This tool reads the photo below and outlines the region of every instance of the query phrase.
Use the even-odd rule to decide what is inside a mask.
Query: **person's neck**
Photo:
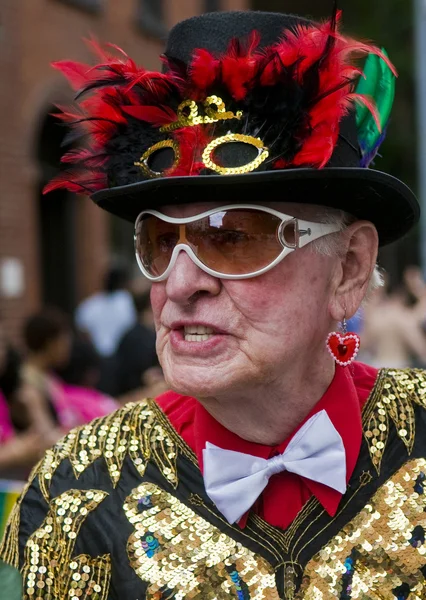
[[[335,369],[334,364],[327,355],[324,360],[316,363],[316,367],[312,363],[292,369],[290,373],[286,373],[283,379],[278,380],[267,386],[261,385],[248,391],[226,395],[219,398],[205,398],[199,399],[205,408],[220,424],[246,441],[271,446],[278,445],[288,438],[314,407],[322,397],[333,380]]]
[[[37,354],[32,354],[27,357],[26,364],[28,366],[32,369],[36,370],[44,374],[47,374],[49,367],[49,361],[42,355]]]

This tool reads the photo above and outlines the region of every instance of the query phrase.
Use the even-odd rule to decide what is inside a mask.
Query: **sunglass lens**
[[[186,235],[187,239],[200,261],[212,270],[225,275],[238,275],[254,273],[271,264],[280,254],[283,249],[278,237],[278,232],[281,220],[274,215],[254,209],[230,209],[223,211],[219,211],[186,226]]]
[[[178,226],[164,221],[153,215],[148,214],[137,223],[135,235],[135,250],[141,264],[147,273],[153,277],[159,277],[163,275],[170,263],[173,251],[178,242],[179,236]]]

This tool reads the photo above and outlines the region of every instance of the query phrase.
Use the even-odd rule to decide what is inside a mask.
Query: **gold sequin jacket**
[[[244,530],[227,523],[206,495],[195,454],[178,435],[155,402],[149,400],[128,406],[69,433],[37,466],[13,512],[0,549],[0,558],[22,571],[25,599],[63,600],[73,598],[88,600],[207,600],[248,600],[399,599],[418,600],[426,598],[426,372],[419,370],[381,370],[363,412],[363,439],[360,456],[336,515],[331,518],[313,496],[286,530],[276,529],[252,513]]]

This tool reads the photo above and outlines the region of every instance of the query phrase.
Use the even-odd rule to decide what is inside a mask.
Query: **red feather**
[[[201,91],[205,91],[212,86],[218,77],[220,70],[220,61],[216,58],[208,51],[202,48],[196,50],[194,53],[189,72],[192,84]]]
[[[104,167],[108,157],[104,154],[94,154],[93,149],[89,148],[77,150],[72,150],[63,155],[62,160],[63,163],[76,164],[80,163],[84,164],[85,168],[98,169]]]
[[[292,161],[292,165],[299,167],[304,166],[309,166],[317,168],[323,168],[330,160],[335,148],[337,142],[339,130],[334,128],[327,123],[323,123],[315,129],[314,134],[307,138],[302,148]]]
[[[180,158],[179,163],[174,169],[170,169],[166,174],[168,176],[189,176],[198,174],[206,167],[201,160],[201,153],[211,140],[203,126],[197,126],[183,128],[175,131],[173,136],[179,143]]]
[[[260,85],[266,87],[275,85],[279,81],[280,75],[283,70],[283,66],[279,56],[275,49],[266,49],[265,52],[264,64],[260,71]]]
[[[125,93],[129,92],[135,86],[139,85],[148,89],[152,94],[160,99],[165,97],[169,92],[172,83],[169,75],[155,72],[146,71],[142,72],[140,71],[133,76],[125,89]]]
[[[80,110],[79,106],[71,107],[77,112],[72,112],[70,107],[65,106],[57,104],[56,107],[60,112],[56,113],[51,113],[51,115],[60,120],[66,123],[70,123],[78,121],[85,117],[84,112]]]
[[[127,54],[124,50],[117,45],[110,43],[106,43],[103,47],[94,36],[89,39],[86,39],[85,41],[89,48],[98,56],[100,60],[106,64],[116,63],[121,62],[126,65],[130,70],[137,71],[138,68],[136,64]],[[112,53],[108,52],[105,48],[111,48],[115,50],[122,57],[120,58]]]
[[[370,111],[373,117],[377,127],[380,133],[382,132],[382,127],[380,121],[380,117],[377,108],[372,100],[366,96],[361,94],[354,94],[349,94],[348,98],[357,102],[364,104]]]
[[[281,158],[278,159],[274,161],[273,166],[274,169],[283,169],[288,168],[289,164],[288,161],[287,161],[281,157]]]
[[[85,172],[76,174],[75,172],[63,172],[46,185],[43,190],[43,194],[46,194],[52,191],[60,189],[65,189],[72,193],[81,194],[87,194],[107,188],[107,179],[105,173],[94,173],[85,171]]]
[[[122,106],[121,108],[123,112],[138,119],[149,123],[153,126],[158,128],[166,124],[169,124],[177,120],[177,114],[170,108],[166,106],[157,107],[153,106]]]
[[[296,77],[302,87],[309,68],[317,64],[319,80],[318,98],[312,98],[312,106],[308,115],[309,120],[304,137],[301,150],[297,153],[292,162],[293,166],[310,166],[323,169],[333,154],[338,138],[340,122],[356,101],[362,102],[370,109],[377,123],[379,120],[377,110],[371,100],[353,93],[354,82],[361,73],[360,69],[350,63],[351,57],[371,53],[376,54],[386,61],[394,73],[397,73],[388,58],[376,47],[342,36],[339,32],[332,29],[332,21],[319,25],[299,25],[294,32],[287,33],[285,39],[266,53],[267,65],[261,79],[264,85],[272,85],[278,81],[284,69],[296,65]],[[323,58],[330,36],[334,37],[334,42],[325,59]],[[340,19],[340,12],[337,16],[337,23]]]
[[[246,95],[249,88],[253,85],[255,76],[261,63],[260,59],[261,55],[255,52],[260,42],[260,36],[257,31],[253,31],[248,40],[247,47],[243,46],[238,39],[232,40],[228,49],[228,53],[221,59],[221,65],[222,79],[232,96],[237,101],[241,101]]]
[[[51,63],[52,67],[62,72],[70,83],[71,87],[75,90],[80,90],[87,82],[89,78],[88,75],[90,73],[91,69],[90,65],[82,63],[70,61],[58,61]]]
[[[324,168],[332,155],[338,140],[341,121],[356,102],[363,102],[379,123],[377,111],[372,100],[354,93],[354,83],[362,71],[353,64],[353,59],[374,53],[382,58],[396,75],[394,67],[377,47],[342,36],[338,29],[340,11],[335,18],[321,24],[298,25],[293,31],[286,30],[282,40],[270,47],[259,50],[260,36],[254,31],[245,42],[234,38],[225,54],[217,56],[203,48],[195,50],[185,78],[185,65],[172,65],[168,73],[152,72],[140,67],[120,48],[112,44],[103,47],[94,39],[87,41],[102,62],[93,67],[77,62],[65,61],[53,63],[68,79],[73,88],[82,91],[78,98],[78,107],[62,108],[58,118],[88,136],[83,148],[70,151],[62,161],[76,166],[78,171],[63,173],[46,187],[45,191],[63,188],[80,193],[91,193],[107,186],[108,144],[117,136],[123,136],[130,116],[150,124],[155,128],[174,122],[178,104],[187,99],[200,100],[211,90],[225,88],[237,104],[260,87],[268,110],[267,98],[280,99],[279,85],[283,86],[283,98],[286,92],[285,85],[290,81],[290,102],[292,86],[300,92],[300,97],[294,99],[297,117],[291,125],[294,129],[294,137],[300,148],[294,157],[288,157],[285,151],[272,162],[273,169],[303,166]],[[178,141],[180,149],[179,165],[165,172],[165,176],[197,175],[205,168],[201,160],[202,152],[211,139],[209,125],[186,126],[173,132],[172,137]],[[257,123],[257,131],[264,131],[266,139],[270,128]],[[269,88],[277,85],[273,95],[269,96]],[[265,112],[266,123],[269,115]]]

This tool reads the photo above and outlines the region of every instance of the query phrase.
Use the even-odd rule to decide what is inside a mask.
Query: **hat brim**
[[[157,209],[162,206],[187,203],[222,202],[226,204],[260,202],[264,201],[291,202],[320,205],[343,210],[360,219],[371,221],[378,230],[380,247],[402,238],[418,221],[420,216],[420,208],[417,200],[410,188],[393,176],[376,170],[357,168],[345,168],[307,169],[302,168],[274,171],[263,171],[244,174],[223,176],[215,175],[159,178],[99,191],[92,195],[92,199],[98,206],[119,217],[134,223],[140,212],[146,209]]]

